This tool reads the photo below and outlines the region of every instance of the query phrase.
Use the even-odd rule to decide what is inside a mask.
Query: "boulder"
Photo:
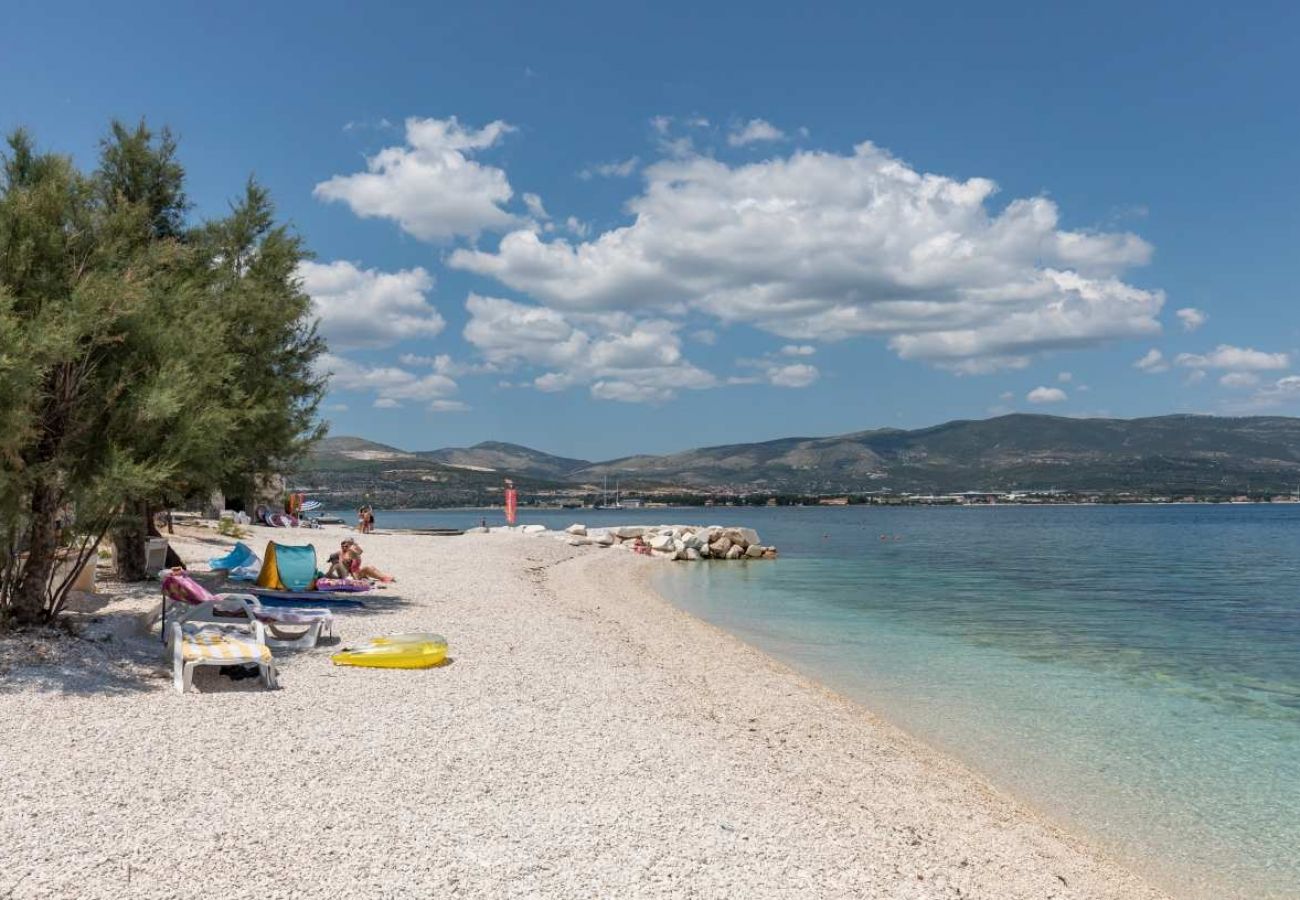
[[[642,526],[621,526],[613,530],[613,534],[620,539],[630,539],[643,536],[646,532],[646,528]]]
[[[489,532],[488,528],[484,526],[474,526],[465,530],[465,534],[480,533],[485,534]]]
[[[744,552],[739,546],[733,544],[724,554],[724,559],[733,560],[741,558]]]
[[[587,545],[591,542],[584,537],[576,536],[571,536],[566,539],[566,543],[571,546],[582,546]]]
[[[725,556],[733,544],[730,539],[724,534],[717,538],[717,540],[709,544],[710,553],[714,556],[721,557]]]
[[[762,557],[764,550],[759,544],[750,544],[745,551],[745,557],[752,559],[757,559]]]
[[[763,559],[777,559],[777,551],[775,547],[769,547],[764,548],[762,556]]]
[[[755,530],[748,528],[737,528],[735,530],[746,545],[755,544],[759,543],[760,539],[758,534]]]
[[[521,530],[523,533],[534,534],[538,534],[546,532],[547,530],[546,526],[539,524],[530,524],[522,526]]]
[[[657,534],[650,537],[647,542],[653,551],[668,551],[675,552],[676,548],[673,547],[674,541],[671,535],[661,534]]]
[[[700,551],[695,548],[688,547],[679,557],[689,561],[698,561],[701,557]]]
[[[567,534],[580,536],[586,536],[587,532],[585,525],[578,523],[573,523],[565,529]]]
[[[588,535],[594,543],[607,547],[615,544],[615,537],[607,532],[602,532],[598,533],[593,533]]]

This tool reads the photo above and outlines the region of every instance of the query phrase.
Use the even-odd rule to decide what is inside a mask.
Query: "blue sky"
[[[109,117],[147,117],[178,132],[198,215],[219,214],[250,172],[264,182],[317,257],[303,273],[331,340],[332,430],[416,449],[500,439],[591,458],[784,436],[923,425],[1014,410],[1080,415],[1300,413],[1300,335],[1294,262],[1300,241],[1300,125],[1294,99],[1300,56],[1300,14],[1293,5],[1258,3],[1245,12],[1204,4],[920,4],[871,10],[864,4],[471,4],[466,9],[344,4],[136,4],[107,13],[99,4],[13,4],[0,40],[0,127],[29,126],[43,144],[89,162]]]

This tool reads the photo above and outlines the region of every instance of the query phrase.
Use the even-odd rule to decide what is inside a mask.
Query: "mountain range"
[[[602,461],[562,457],[510,443],[486,442],[463,448],[408,451],[350,436],[323,439],[297,477],[316,488],[347,494],[385,492],[393,502],[409,494],[435,500],[469,501],[500,485],[502,477],[513,477],[527,490],[597,489],[607,478],[627,489],[681,490],[686,492],[861,493],[874,491],[941,492],[960,490],[1039,490],[1219,494],[1254,491],[1291,492],[1300,481],[1300,419],[1287,417],[1224,417],[1177,415],[1127,420],[1016,414],[981,420],[960,420],[917,430],[877,429],[826,437],[791,437],[768,441],[707,447],[663,455],[637,455]]]

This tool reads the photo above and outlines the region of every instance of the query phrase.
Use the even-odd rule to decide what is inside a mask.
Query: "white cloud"
[[[1290,375],[1281,378],[1257,391],[1251,399],[1251,406],[1258,408],[1268,408],[1291,402],[1300,401],[1300,376]]]
[[[1208,321],[1208,314],[1199,309],[1191,307],[1177,309],[1175,314],[1182,324],[1185,331],[1190,332],[1196,330]]]
[[[810,345],[786,345],[781,348],[780,352],[782,355],[799,357],[810,356],[816,354],[816,348]]]
[[[1133,363],[1134,367],[1149,373],[1159,373],[1168,371],[1169,365],[1160,349],[1152,348],[1142,357]]]
[[[1066,371],[1061,371],[1057,377],[1058,381],[1062,383],[1070,383],[1073,379],[1073,373]]]
[[[458,385],[452,378],[436,373],[422,376],[395,366],[368,366],[328,352],[317,360],[317,370],[330,375],[330,389],[337,390],[367,392],[375,395],[374,406],[380,408],[397,408],[408,402],[424,403],[432,410],[437,402],[444,400],[457,391]]]
[[[348,261],[338,260],[330,263],[300,262],[297,272],[305,292],[312,298],[315,315],[320,318],[320,330],[333,348],[374,348],[388,346],[405,339],[437,336],[446,324],[435,308],[428,303],[425,295],[433,286],[433,277],[422,268],[389,272],[360,268]]]
[[[503,230],[518,224],[517,218],[503,208],[514,194],[503,169],[481,164],[470,157],[475,153],[492,147],[513,128],[499,119],[478,130],[463,127],[454,116],[448,119],[407,118],[405,145],[386,148],[367,160],[367,171],[349,175],[336,175],[316,185],[314,195],[321,200],[345,202],[358,216],[387,218],[397,222],[403,230],[424,241],[443,241],[459,235],[474,237],[484,230]]]
[[[735,127],[728,136],[727,141],[732,146],[741,146],[756,142],[768,142],[782,140],[785,136],[784,132],[762,118],[756,118]]]
[[[1251,372],[1230,372],[1219,378],[1219,383],[1225,387],[1234,388],[1240,388],[1253,387],[1259,383],[1259,376]]]
[[[1206,354],[1181,353],[1174,360],[1180,366],[1196,368],[1212,368],[1242,371],[1255,371],[1285,369],[1291,362],[1287,353],[1270,353],[1256,350],[1252,348],[1241,348],[1221,343],[1212,351]]]
[[[498,298],[470,295],[465,304],[471,316],[463,331],[465,339],[479,349],[489,363],[504,367],[524,365],[547,370],[533,379],[533,386],[542,391],[558,391],[586,384],[594,397],[627,402],[665,402],[679,390],[710,388],[718,383],[714,376],[683,358],[677,323],[661,319],[638,319],[626,314],[572,314]]]
[[[496,372],[499,368],[491,363],[474,364],[456,361],[448,354],[439,354],[433,357],[416,354],[406,353],[399,356],[399,361],[403,366],[430,368],[439,374],[451,377],[458,377],[469,374],[479,374]]]
[[[1005,402],[1010,401],[1014,398],[1014,392],[1010,391],[1004,391],[999,395],[999,399]]]
[[[1049,404],[1063,402],[1068,399],[1066,392],[1059,388],[1053,387],[1039,386],[1029,392],[1026,396],[1026,400],[1033,404]]]
[[[993,213],[985,204],[997,187],[986,179],[959,180],[918,172],[868,142],[849,155],[798,151],[787,157],[738,166],[696,156],[661,161],[646,169],[646,190],[628,203],[635,221],[586,241],[546,240],[524,228],[505,235],[496,252],[460,249],[449,257],[453,266],[493,277],[555,309],[571,312],[626,310],[664,315],[692,309],[726,323],[743,322],[792,340],[836,340],[865,334],[884,337],[899,355],[970,373],[1025,366],[1034,352],[1157,333],[1163,294],[1125,284],[1118,276],[1149,259],[1150,246],[1133,234],[1061,230],[1056,205],[1044,197],[1015,200]]]
[[[635,155],[625,160],[603,163],[587,167],[579,172],[579,177],[585,180],[589,180],[596,176],[610,178],[627,177],[634,173],[640,165],[640,158]]]
[[[693,332],[689,335],[690,339],[698,343],[709,346],[715,345],[717,341],[717,333],[711,329],[700,329]]]
[[[798,363],[775,367],[768,370],[767,374],[769,382],[774,386],[792,388],[802,388],[810,386],[819,378],[819,370],[813,365]]]
[[[523,193],[522,199],[530,214],[540,220],[545,220],[550,218],[539,195],[532,193]]]
[[[1184,380],[1184,384],[1191,386],[1197,385],[1206,378],[1206,371],[1198,369],[1188,373]]]

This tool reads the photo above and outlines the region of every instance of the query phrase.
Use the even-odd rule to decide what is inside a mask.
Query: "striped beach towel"
[[[219,661],[233,664],[244,663],[265,664],[272,660],[270,649],[250,636],[225,631],[216,626],[185,622],[182,626],[182,657],[186,662],[197,661]]]

